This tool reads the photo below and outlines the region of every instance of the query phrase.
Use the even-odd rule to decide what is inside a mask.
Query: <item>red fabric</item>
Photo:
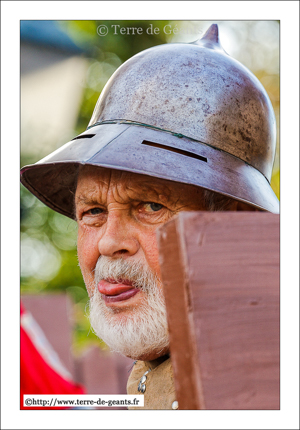
[[[28,334],[21,324],[20,333],[20,383],[21,409],[59,409],[57,408],[29,407],[23,406],[23,395],[38,394],[84,394],[85,392],[83,387],[71,381],[66,379],[61,375],[46,362],[38,350]],[[27,311],[21,306],[21,316]]]

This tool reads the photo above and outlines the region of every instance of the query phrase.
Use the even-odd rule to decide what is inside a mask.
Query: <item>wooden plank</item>
[[[114,352],[101,350],[99,346],[92,346],[84,351],[82,355],[76,358],[76,364],[80,381],[85,387],[89,394],[127,394],[126,387],[129,374],[133,366],[134,361],[127,357],[122,356]]]
[[[204,213],[182,213],[175,219],[160,229],[158,236],[161,269],[165,292],[170,333],[171,354],[174,371],[176,391],[180,409],[279,409],[279,216],[266,213]],[[194,407],[196,402],[193,395],[198,396],[198,406]]]
[[[72,327],[70,319],[71,306],[71,302],[69,298],[66,294],[51,294],[41,295],[22,295],[21,300],[26,310],[31,313],[34,318],[43,331],[46,337],[60,358],[62,362],[74,378],[74,362],[72,354]]]
[[[180,405],[180,409],[204,409],[201,381],[198,365],[194,359],[196,353],[195,348],[194,336],[191,332],[192,327],[189,321],[189,317],[188,308],[189,308],[188,295],[184,263],[184,256],[179,242],[180,238],[177,229],[179,223],[171,221],[164,226],[158,233],[158,240],[160,251],[160,264],[166,302],[170,342],[172,348],[171,352],[173,369],[175,380],[175,387],[178,401]],[[196,375],[193,379],[191,384],[191,375]]]
[[[88,394],[107,395],[127,394],[126,387],[129,373],[133,366],[133,360],[112,352],[101,350],[98,346],[93,346],[83,352],[81,356],[76,359],[76,364],[78,375],[80,375],[80,381],[85,387]],[[98,407],[95,409],[104,410],[127,410],[127,407],[110,407]]]

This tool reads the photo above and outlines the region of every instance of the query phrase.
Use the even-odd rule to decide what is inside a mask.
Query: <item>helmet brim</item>
[[[275,213],[279,213],[279,202],[266,178],[258,170],[236,157],[221,150],[216,149],[204,143],[145,126],[135,125],[121,120],[106,124],[96,125],[83,133],[34,165],[23,167],[21,171],[21,182],[27,188],[40,200],[54,210],[75,220],[74,203],[78,172],[81,165],[90,165],[125,171],[197,186],[219,193],[250,205],[258,209]]]

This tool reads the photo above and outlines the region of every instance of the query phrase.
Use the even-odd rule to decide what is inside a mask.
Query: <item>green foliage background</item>
[[[75,354],[79,353],[89,344],[99,342],[91,330],[86,314],[86,306],[88,299],[78,263],[76,251],[76,245],[77,227],[75,222],[49,209],[21,186],[20,196],[21,202],[21,294],[37,294],[61,292],[66,292],[72,297],[74,304],[74,310],[73,319],[75,328],[73,346]],[[86,57],[90,64],[87,78],[84,85],[83,96],[75,130],[74,136],[84,131],[88,124],[100,93],[110,75],[125,61],[135,54],[145,49],[158,44],[171,42],[172,37],[164,33],[163,27],[167,24],[182,26],[184,22],[154,21],[86,21],[61,21],[57,23],[78,45],[84,48]],[[254,69],[248,66],[261,81],[271,98],[278,124],[279,124],[279,74],[276,68],[267,71],[264,67]],[[258,27],[254,22],[245,23],[236,29],[235,25],[229,21],[228,25],[235,34],[238,46],[242,27],[248,44],[249,62],[255,64],[257,46],[261,41],[258,34],[254,34]],[[104,37],[100,37],[97,33],[97,27],[104,23],[109,29],[112,24],[118,24],[122,27],[143,27],[143,35],[125,35],[109,33]],[[279,199],[279,142],[277,148],[277,155],[271,184]],[[21,147],[21,166],[38,161],[33,153],[23,153]],[[150,24],[160,29],[159,34],[148,35],[146,31]],[[236,51],[234,56],[239,60],[239,53],[243,59],[243,46],[240,51]],[[203,22],[203,32],[207,29],[210,23]],[[274,62],[279,64],[279,58],[273,58]],[[274,29],[280,23],[274,22]],[[35,261],[36,267],[30,267]]]

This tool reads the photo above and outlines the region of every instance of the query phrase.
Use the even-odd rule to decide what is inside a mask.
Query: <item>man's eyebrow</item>
[[[144,202],[151,201],[152,199],[156,200],[160,200],[162,195],[165,196],[165,195],[162,190],[155,189],[154,187],[148,187],[141,190],[131,189],[128,186],[128,197],[133,201],[140,201]]]
[[[89,205],[93,205],[91,204],[97,205],[99,204],[99,200],[96,198],[92,196],[79,195],[75,197],[75,205],[81,204],[84,205],[84,204]]]

